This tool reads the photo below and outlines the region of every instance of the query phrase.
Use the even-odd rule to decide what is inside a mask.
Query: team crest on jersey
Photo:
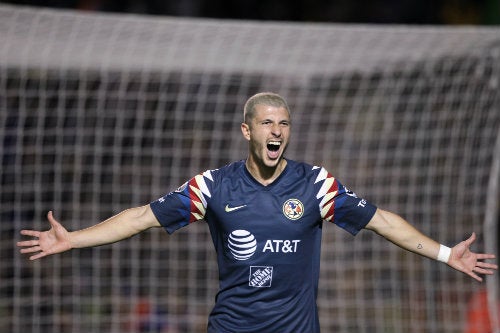
[[[296,199],[289,199],[284,203],[283,208],[283,213],[287,218],[292,220],[296,220],[302,217],[304,213],[304,206],[300,200]]]

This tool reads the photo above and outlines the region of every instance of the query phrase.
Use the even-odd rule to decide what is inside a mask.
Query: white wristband
[[[439,252],[437,258],[437,260],[442,262],[447,263],[451,255],[451,248],[448,247],[441,244],[440,243],[440,247]]]

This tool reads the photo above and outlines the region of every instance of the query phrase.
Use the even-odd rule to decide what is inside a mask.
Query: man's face
[[[259,166],[276,167],[281,160],[288,144],[290,133],[290,116],[285,107],[277,107],[265,105],[257,105],[255,108],[255,115],[249,124],[243,123],[241,128],[244,136],[249,142],[250,154],[249,159]]]

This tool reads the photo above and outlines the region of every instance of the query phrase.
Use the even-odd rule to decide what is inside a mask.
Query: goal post
[[[171,235],[155,229],[116,244],[72,251],[31,263],[14,248],[22,228],[46,229],[45,213],[50,210],[71,230],[88,227],[128,207],[143,205],[178,187],[194,174],[246,157],[246,144],[239,131],[245,99],[258,91],[274,91],[286,97],[292,111],[293,133],[286,157],[325,167],[343,183],[378,206],[399,213],[425,233],[450,247],[475,232],[479,235],[473,250],[499,253],[498,238],[500,95],[500,28],[292,23],[182,18],[93,13],[0,5],[0,136],[1,143],[0,228],[0,332],[202,332],[218,287],[216,259],[206,223],[195,223]],[[486,290],[493,329],[499,330],[497,310],[499,274],[480,284],[442,264],[404,251],[366,230],[354,238],[335,226],[324,223],[321,271],[318,302],[322,332],[466,332],[474,297]]]

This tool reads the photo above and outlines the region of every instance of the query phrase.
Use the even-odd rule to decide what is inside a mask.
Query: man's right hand
[[[63,252],[72,249],[69,233],[53,216],[52,211],[48,211],[47,218],[52,228],[47,231],[25,230],[21,230],[21,235],[33,237],[35,239],[17,242],[17,246],[21,248],[20,253],[36,253],[28,258],[31,260],[35,260],[50,255]]]

